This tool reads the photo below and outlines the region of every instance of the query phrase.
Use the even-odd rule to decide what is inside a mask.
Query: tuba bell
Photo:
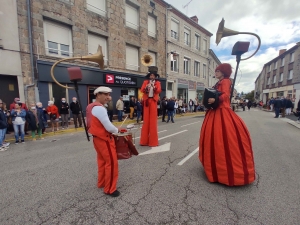
[[[145,66],[149,66],[153,63],[153,59],[151,55],[147,54],[145,54],[141,59],[141,63]]]

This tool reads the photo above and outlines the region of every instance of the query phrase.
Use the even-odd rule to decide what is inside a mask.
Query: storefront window
[[[277,91],[277,96],[280,97],[284,96],[284,92],[282,91],[278,92]]]
[[[202,90],[197,90],[197,96],[199,103],[203,104],[202,103],[202,102],[204,91]]]
[[[188,89],[178,89],[178,93],[177,97],[178,99],[182,98],[183,102],[186,103],[187,103],[188,95]]]

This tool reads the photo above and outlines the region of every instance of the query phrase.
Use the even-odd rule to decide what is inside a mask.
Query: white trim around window
[[[190,58],[186,57],[184,57],[184,74],[189,75],[190,75],[191,62]]]
[[[71,27],[68,26],[63,24],[50,21],[46,20],[44,20],[44,31],[45,49],[46,55],[54,56],[59,57],[65,58],[74,56],[73,55],[72,48],[72,38]]]

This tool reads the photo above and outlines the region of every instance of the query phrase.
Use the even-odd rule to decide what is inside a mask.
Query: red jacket
[[[53,105],[52,106],[48,106],[46,109],[46,111],[51,113],[53,116],[53,114],[56,115],[57,120],[58,119],[60,115],[59,115],[57,106]]]
[[[88,132],[91,126],[92,116],[93,116],[92,114],[92,110],[94,106],[102,106],[102,104],[98,102],[94,102],[94,103],[89,104],[86,109],[86,116],[87,126]]]
[[[154,88],[153,99],[156,101],[158,101],[159,97],[159,93],[161,92],[161,83],[159,81],[155,81]],[[149,84],[150,80],[145,80],[143,83],[142,87],[141,88],[141,92],[145,93],[143,95],[143,99],[144,101],[148,99],[148,94],[146,90],[147,85]]]
[[[12,109],[15,109],[15,104],[17,103],[14,102],[10,104],[10,111],[12,111]],[[28,111],[28,109],[25,103],[22,103],[21,109],[23,109],[27,111]]]

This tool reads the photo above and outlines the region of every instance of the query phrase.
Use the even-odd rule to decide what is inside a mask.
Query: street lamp
[[[260,37],[257,34],[249,32],[240,32],[229,29],[225,27],[224,26],[225,21],[223,18],[219,24],[219,26],[216,35],[216,44],[218,45],[223,37],[231,36],[241,34],[249,34],[254,36],[257,37],[259,43],[257,48],[255,52],[250,56],[246,58],[242,59],[241,60],[241,55],[247,52],[249,48],[250,42],[239,42],[241,41],[236,42],[232,50],[232,54],[230,55],[236,55],[236,58],[237,64],[233,81],[232,90],[231,88],[230,102],[232,98],[232,97],[238,69],[240,61],[245,60],[246,60],[252,57],[256,54],[260,47],[261,43]]]

